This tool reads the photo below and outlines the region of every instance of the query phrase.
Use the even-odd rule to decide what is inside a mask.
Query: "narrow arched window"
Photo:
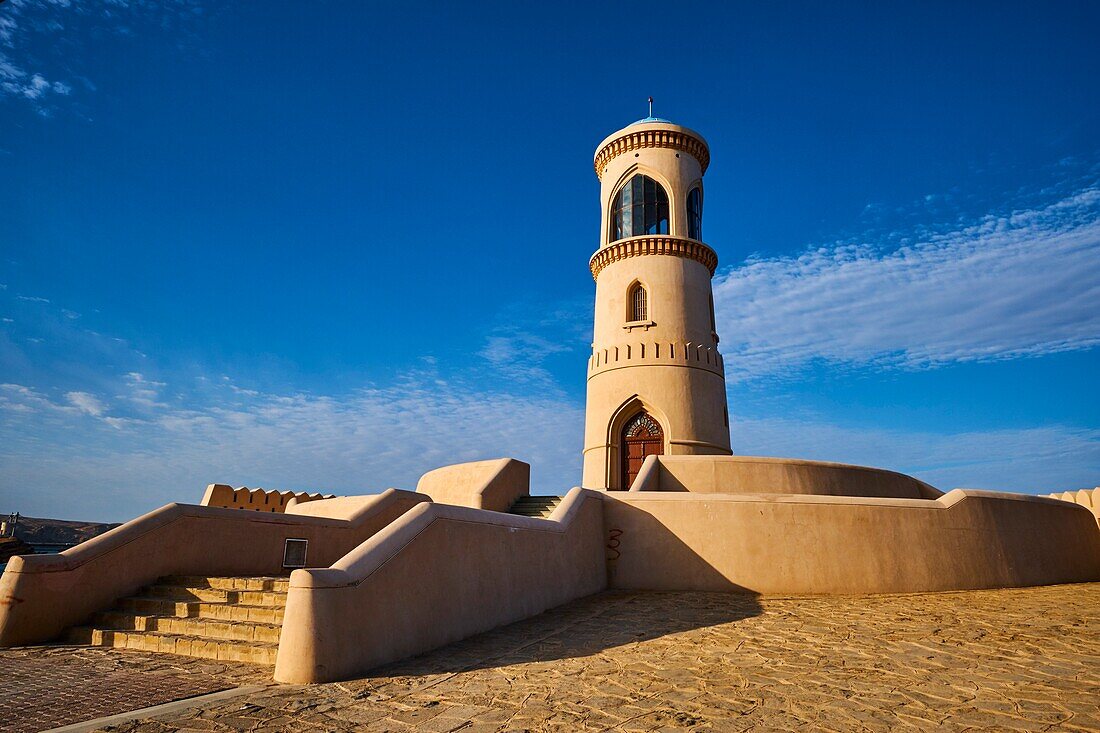
[[[669,234],[669,198],[663,187],[653,179],[639,173],[624,184],[614,198],[611,215],[611,242],[633,236]]]
[[[644,287],[637,283],[631,290],[629,299],[630,305],[630,321],[643,321],[648,320],[648,306],[647,293]]]
[[[701,189],[697,187],[691,190],[687,197],[687,234],[688,238],[702,241],[701,223],[702,201]]]

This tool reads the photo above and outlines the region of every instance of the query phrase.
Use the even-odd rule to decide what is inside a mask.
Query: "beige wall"
[[[530,475],[530,465],[512,458],[503,458],[457,464],[442,467],[424,474],[418,482],[416,492],[430,496],[436,502],[502,512],[507,512],[518,497],[529,495]]]
[[[674,492],[637,492],[605,494],[604,523],[613,558],[609,563],[609,586],[616,588],[667,590],[747,590],[759,593],[812,594],[916,592],[1019,586],[1100,580],[1100,535],[1091,515],[1082,508],[1046,498],[956,489],[935,500],[786,495],[700,494]]]
[[[353,523],[357,523],[377,510],[378,494],[370,495],[348,496],[314,500],[299,504],[291,503],[287,508],[285,514],[293,516],[307,516],[343,520]],[[411,493],[391,488],[399,496],[405,496]],[[431,497],[424,497],[422,501],[428,501]]]
[[[1077,504],[1084,507],[1089,510],[1100,524],[1100,487],[1092,489],[1085,489],[1047,494],[1046,497],[1065,501]]]
[[[618,441],[624,423],[641,409],[645,409],[660,423],[665,436],[665,452],[672,455],[729,453],[729,434],[725,422],[725,385],[722,376],[686,365],[644,367],[605,372],[589,378],[587,393],[583,485],[590,488],[629,488],[619,486],[620,455]]]
[[[327,567],[363,541],[417,504],[431,501],[426,496],[390,489],[377,496],[351,521],[273,513],[243,512],[235,509],[169,504],[57,555],[13,557],[0,579],[0,647],[45,642],[122,598],[166,575],[281,575],[284,544],[287,538],[309,539],[307,562],[312,566]]]
[[[897,498],[938,498],[942,492],[927,484],[904,474],[880,469],[836,463],[769,457],[735,456],[652,456],[647,459],[630,491],[683,491],[701,493],[744,493],[797,494]]]
[[[620,434],[623,424],[641,409],[647,410],[663,427],[666,454],[730,454],[730,446],[723,365],[712,323],[711,273],[707,266],[691,258],[664,254],[648,254],[623,258],[606,265],[597,275],[592,352],[589,357],[582,485],[591,488],[627,488],[620,486]],[[687,238],[686,194],[703,181],[701,163],[685,150],[674,147],[644,147],[611,157],[601,175],[601,218],[600,250],[615,244],[609,240],[611,203],[623,184],[639,172],[660,182],[670,198],[670,237]],[[646,287],[650,322],[642,325],[628,323],[628,294],[636,282]],[[627,132],[685,133],[702,140],[701,136],[683,127],[665,123],[631,125],[606,138],[599,149]],[[704,233],[707,213],[704,190]]]
[[[199,505],[273,513],[285,512],[288,506],[331,497],[316,493],[267,490],[260,488],[250,489],[246,487],[235,488],[222,484],[209,484]]]
[[[535,519],[434,503],[413,509],[328,569],[293,572],[274,678],[280,682],[303,683],[346,679],[377,666],[411,656],[529,616],[606,587],[600,496],[595,493],[573,488],[549,519]]]

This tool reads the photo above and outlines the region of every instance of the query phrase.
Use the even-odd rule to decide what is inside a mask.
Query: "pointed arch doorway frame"
[[[650,455],[663,455],[665,451],[665,440],[664,431],[658,421],[647,411],[642,409],[625,422],[620,433],[619,447],[620,461],[619,490],[629,490],[646,457]]]

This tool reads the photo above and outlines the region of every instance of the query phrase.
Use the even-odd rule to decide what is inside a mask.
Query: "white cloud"
[[[868,244],[846,243],[809,250],[796,257],[755,258],[717,276],[714,287],[718,324],[731,381],[792,370],[818,359],[845,364],[874,364],[919,368],[950,362],[994,360],[1089,348],[1100,341],[1100,189],[1091,187],[1046,207],[987,217],[969,226],[936,234],[915,233],[910,242],[888,253]]]
[[[77,382],[47,393],[16,384],[0,384],[0,503],[28,513],[91,519],[125,519],[169,501],[197,502],[204,484],[212,482],[362,494],[392,485],[411,489],[422,472],[447,463],[509,455],[532,462],[536,490],[561,493],[579,480],[584,407],[562,393],[545,366],[590,327],[591,301],[532,316],[521,304],[491,328],[482,353],[491,378],[505,377],[485,388],[438,376],[429,358],[424,371],[401,383],[338,394],[262,390],[207,375],[153,379],[166,365],[142,365],[125,341],[78,328],[73,320],[56,316],[47,331],[51,344],[62,344],[70,364],[90,365],[86,372],[66,364],[63,377]],[[859,244],[817,249],[797,257],[753,260],[716,279],[716,296],[728,365],[733,378],[775,373],[818,359],[841,363],[918,367],[954,360],[979,360],[1086,347],[1097,339],[1098,250],[1097,190],[1089,189],[1053,205],[989,219],[955,231],[919,237],[890,253]],[[850,428],[819,420],[740,420],[733,410],[733,446],[738,453],[794,456],[868,464],[912,473],[946,490],[959,485],[1026,491],[1065,489],[1095,484],[1100,454],[1099,431],[1062,426],[956,433]],[[524,394],[509,393],[508,380],[522,382]],[[28,360],[24,375],[39,375]]]
[[[427,375],[388,388],[363,388],[343,397],[298,393],[249,395],[249,391],[215,390],[203,407],[148,406],[136,416],[103,416],[103,401],[84,392],[65,395],[70,404],[56,404],[43,394],[19,385],[0,386],[0,465],[4,466],[0,490],[2,503],[19,502],[24,513],[122,519],[171,501],[197,502],[206,483],[215,482],[286,489],[312,489],[344,493],[367,493],[391,486],[412,489],[422,472],[449,463],[510,455],[533,463],[533,482],[538,489],[562,493],[579,481],[583,413],[578,405],[552,398],[519,396],[478,390]],[[100,428],[88,427],[81,416],[98,407]],[[149,384],[131,375],[130,384]],[[16,486],[20,487],[18,495],[4,494]],[[80,440],[72,440],[78,424]]]
[[[519,382],[531,382],[546,385],[556,384],[553,376],[543,365],[548,356],[572,351],[571,346],[560,341],[550,340],[533,334],[515,332],[510,334],[489,336],[479,354],[504,376]]]
[[[63,412],[69,409],[64,406],[56,404],[40,393],[23,385],[3,382],[0,386],[0,411],[27,413],[36,412]]]
[[[48,94],[68,95],[71,91],[71,85],[59,81],[51,82],[39,73],[29,73],[11,63],[0,50],[0,96],[10,95],[34,101],[37,109],[41,112],[47,110],[40,104]]]
[[[36,296],[30,296],[18,295],[16,299],[28,302],[46,303],[50,303],[50,300],[48,299]]]
[[[581,300],[564,300],[549,305],[545,302],[512,304],[496,317],[497,323],[492,329],[478,355],[487,361],[500,376],[517,383],[525,383],[558,390],[558,385],[546,363],[558,355],[575,354],[578,347],[591,340],[592,299],[586,298]]]
[[[160,400],[160,392],[166,383],[146,379],[140,372],[131,372],[125,375],[127,392],[119,396],[142,408],[163,408],[168,406]]]
[[[73,91],[72,82],[56,79],[57,75],[67,73],[90,48],[99,48],[110,35],[128,35],[139,29],[146,31],[172,31],[177,45],[193,42],[196,37],[191,27],[203,17],[199,0],[161,0],[157,2],[114,0],[73,4],[68,0],[9,0],[0,3],[0,98],[25,99],[39,115],[51,116],[54,98],[70,95]],[[27,69],[12,59],[33,57],[42,68]],[[89,92],[95,89],[94,83],[83,77],[76,77]],[[63,33],[65,43],[56,41]]]
[[[1056,425],[1042,427],[949,433],[846,427],[819,421],[775,418],[743,419],[731,414],[731,442],[736,454],[804,458],[874,466],[911,474],[945,491],[957,487],[1042,493],[1095,486],[1100,480],[1096,470],[1100,463],[1100,430]]]
[[[86,392],[74,391],[66,393],[65,397],[69,402],[82,412],[89,415],[98,417],[104,412],[105,408],[102,402],[95,396]]]
[[[526,396],[477,389],[428,373],[386,388],[367,387],[342,396],[291,392],[282,394],[230,389],[224,380],[196,379],[211,389],[203,406],[173,407],[157,401],[132,416],[107,415],[103,399],[84,392],[68,392],[63,404],[22,385],[0,385],[0,501],[29,514],[121,520],[171,501],[196,502],[207,482],[274,488],[323,490],[341,494],[369,493],[390,486],[411,489],[425,470],[455,462],[511,455],[532,463],[535,491],[560,494],[579,481],[584,409],[568,399],[542,395]],[[870,465],[911,473],[945,490],[958,486],[1037,492],[1094,486],[1100,458],[1100,431],[1055,425],[1039,428],[943,433],[844,427],[814,420],[740,419],[734,415],[731,428],[736,453],[820,459]],[[151,384],[132,374],[129,383]]]

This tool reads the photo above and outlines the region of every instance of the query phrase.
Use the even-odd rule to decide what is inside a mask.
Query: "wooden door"
[[[625,490],[629,489],[640,470],[645,458],[650,455],[662,455],[664,446],[663,432],[659,424],[646,412],[641,412],[629,420],[623,428],[620,442],[622,462],[620,489]]]

